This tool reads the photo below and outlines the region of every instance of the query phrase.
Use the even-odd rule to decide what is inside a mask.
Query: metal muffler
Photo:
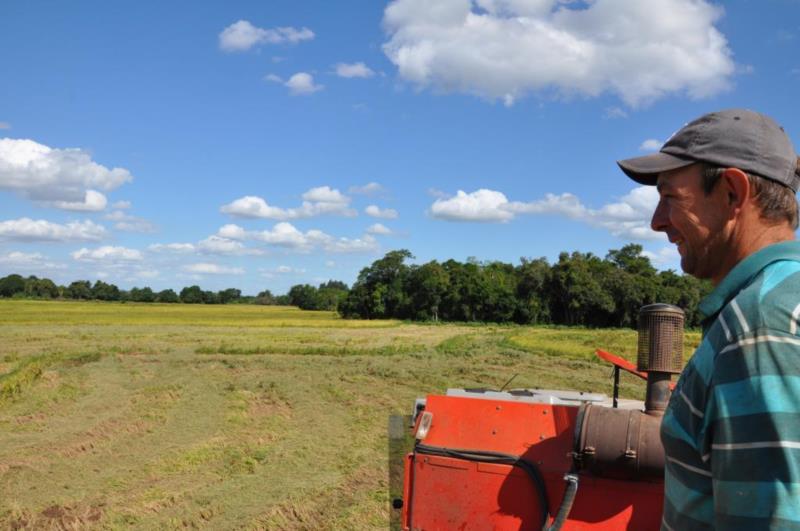
[[[637,369],[648,373],[645,406],[645,411],[616,409],[588,404],[581,407],[576,425],[574,459],[577,467],[598,476],[627,480],[659,480],[663,478],[664,468],[664,452],[659,433],[661,420],[670,398],[670,376],[681,372],[683,361],[683,340],[684,312],[678,307],[665,304],[652,304],[641,308],[639,313]]]

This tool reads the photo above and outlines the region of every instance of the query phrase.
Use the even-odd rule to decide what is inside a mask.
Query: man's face
[[[721,266],[728,252],[724,192],[719,182],[708,196],[704,194],[701,184],[701,164],[694,164],[683,168],[659,174],[657,185],[660,199],[651,221],[651,227],[656,231],[666,232],[670,242],[676,243],[681,259],[681,267],[683,271],[698,278],[717,280],[721,272]]]

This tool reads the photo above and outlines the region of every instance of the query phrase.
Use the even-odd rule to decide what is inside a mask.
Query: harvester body
[[[574,405],[565,405],[566,400],[556,396],[550,401],[540,400],[547,392],[528,400],[521,400],[519,395],[496,393],[488,398],[481,392],[427,396],[423,410],[432,417],[430,428],[423,441],[425,447],[468,450],[512,455],[534,465],[540,473],[545,492],[524,470],[517,466],[414,451],[406,457],[402,519],[402,528],[408,530],[541,530],[546,515],[557,515],[568,485],[564,476],[575,472],[576,441],[580,434],[579,420],[580,404],[597,403],[597,395],[587,395],[585,400],[573,400]],[[620,480],[579,473],[579,487],[567,517],[562,526],[562,530],[652,530],[660,527],[663,500],[663,480]],[[542,506],[543,493],[546,507]]]
[[[599,349],[596,355],[614,366],[614,393],[612,402],[602,405],[604,396],[577,392],[524,390],[516,392],[451,390],[445,395],[430,395],[415,408],[415,448],[406,458],[401,524],[405,530],[527,530],[544,531],[655,530],[660,528],[663,504],[664,449],[659,436],[660,426],[674,386],[670,378],[682,370],[684,312],[679,307],[654,303],[640,309],[637,365]],[[622,370],[647,380],[645,402],[619,408],[619,377]]]

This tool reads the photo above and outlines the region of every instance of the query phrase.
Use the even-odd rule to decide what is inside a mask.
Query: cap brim
[[[679,157],[663,152],[658,152],[653,154],[619,161],[617,163],[624,173],[633,180],[641,184],[648,185],[655,185],[659,174],[660,173],[673,170],[690,165],[698,161]]]

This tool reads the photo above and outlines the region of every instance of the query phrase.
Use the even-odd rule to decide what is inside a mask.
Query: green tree
[[[217,296],[219,303],[224,304],[233,302],[237,302],[241,297],[241,290],[233,288],[228,288],[219,292]]]
[[[408,251],[403,249],[391,251],[368,267],[362,269],[355,284],[346,298],[340,304],[339,309],[342,316],[357,316],[369,319],[378,318],[405,317],[408,311],[407,300],[404,283],[409,273],[409,268],[404,262],[414,256]]]
[[[656,270],[647,257],[642,254],[642,245],[628,244],[621,249],[609,251],[606,260],[614,267],[603,280],[603,285],[615,301],[615,310],[609,326],[637,328],[638,312],[641,307],[656,302],[659,289],[659,284]]]
[[[155,302],[156,298],[156,294],[152,290],[150,287],[139,288],[135,287],[130,290],[129,296],[129,300],[136,302]]]
[[[204,290],[202,293],[202,302],[206,304],[219,304],[220,302],[218,294],[212,291],[208,290]]]
[[[299,284],[291,287],[288,293],[290,304],[304,310],[319,310],[318,289],[308,284]]]
[[[91,291],[93,299],[107,301],[116,301],[120,300],[121,294],[119,288],[113,284],[106,283],[98,279],[92,287]]]
[[[450,284],[449,274],[442,265],[435,261],[410,269],[407,281],[408,300],[410,304],[410,317],[419,320],[431,320],[438,321],[440,317],[440,309],[443,299],[449,288]]]
[[[12,274],[0,279],[0,297],[13,297],[16,293],[25,293],[25,280],[20,274]]]
[[[72,281],[65,290],[64,295],[66,298],[80,300],[88,300],[92,298],[92,287],[90,281],[86,280],[81,281]]]
[[[255,304],[264,305],[272,305],[276,304],[276,300],[275,296],[271,292],[271,291],[267,289],[258,293],[255,299]]]
[[[188,304],[198,304],[203,303],[203,292],[199,286],[193,285],[194,286],[185,287],[181,290],[180,294],[180,298],[181,302]]]
[[[547,289],[551,304],[551,312],[556,323],[569,325],[608,326],[615,308],[615,302],[611,294],[605,289],[601,282],[613,266],[590,253],[573,252],[571,255],[565,252],[560,254],[558,262],[554,265]]]
[[[36,298],[42,298],[47,299],[60,297],[60,293],[58,288],[52,280],[46,278],[40,279],[35,276],[31,276],[25,280],[25,288],[24,292],[27,297]]]
[[[159,292],[156,297],[157,302],[166,303],[175,303],[179,302],[179,298],[175,291],[171,289],[166,289]]]
[[[551,276],[551,267],[545,258],[531,259],[521,258],[521,265],[516,268],[516,273],[518,278],[517,289],[517,295],[519,302],[514,320],[521,324],[550,323],[550,301],[547,295],[546,288]]]

